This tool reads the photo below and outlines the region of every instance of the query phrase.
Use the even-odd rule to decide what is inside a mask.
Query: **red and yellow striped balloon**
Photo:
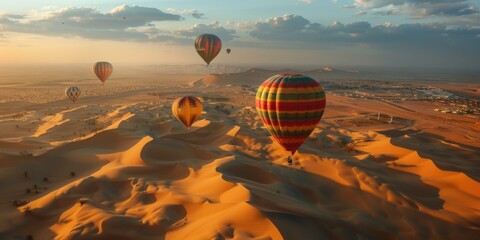
[[[326,97],[323,87],[316,81],[309,77],[298,74],[281,74],[270,77],[259,88],[256,95],[256,107],[261,119],[271,134],[276,140],[286,151],[290,151],[292,155],[296,152],[313,130],[321,119],[326,105]]]
[[[191,96],[187,96],[185,97],[179,98],[174,101],[172,105],[172,111],[175,117],[180,121],[188,128],[196,121],[197,121],[200,116],[202,112],[202,105],[199,99],[196,98]]]
[[[204,60],[207,64],[208,65],[218,54],[221,51],[222,45],[220,38],[213,34],[202,34],[197,37],[194,45],[197,52]]]
[[[96,75],[99,79],[103,83],[107,80],[113,71],[113,66],[108,62],[96,62],[93,67],[93,70]]]

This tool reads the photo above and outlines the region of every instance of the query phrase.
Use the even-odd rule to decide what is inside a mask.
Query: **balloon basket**
[[[292,164],[292,156],[288,156],[287,161],[288,161],[288,165],[291,166]]]

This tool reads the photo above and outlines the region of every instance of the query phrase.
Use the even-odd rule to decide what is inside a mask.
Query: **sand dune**
[[[20,125],[16,133],[2,133],[0,141],[0,239],[24,239],[28,234],[37,239],[353,239],[476,239],[480,233],[480,145],[474,140],[452,135],[466,132],[476,138],[474,121],[465,120],[446,123],[407,104],[401,106],[407,110],[368,100],[360,101],[330,95],[325,117],[293,158],[295,164],[288,166],[286,153],[272,138],[258,118],[249,95],[236,94],[237,88],[191,90],[204,100],[204,115],[189,130],[171,117],[170,102],[181,93],[163,91],[155,85],[151,90],[129,92],[119,89],[119,93],[103,96],[87,98],[76,105],[65,107],[62,102],[54,101],[31,106],[31,110],[12,119],[10,108],[0,111],[0,128],[5,129]],[[374,111],[391,112],[410,120],[411,124],[372,125],[367,128],[341,126],[338,120],[355,118]],[[436,134],[437,128],[451,129],[452,124],[459,129],[450,130],[448,137]],[[265,70],[256,69],[252,76]],[[19,200],[12,207],[12,200]]]
[[[55,127],[63,124],[71,120],[67,119],[64,119],[64,114],[78,110],[78,109],[86,107],[87,106],[83,106],[75,108],[59,112],[52,116],[47,116],[41,120],[45,122],[41,124],[36,131],[32,136],[33,137],[38,137],[44,134],[48,131]]]
[[[203,77],[198,80],[191,83],[190,85],[195,87],[208,86],[215,86],[238,85],[247,85],[256,86],[261,84],[265,79],[278,73],[278,71],[272,70],[262,69],[256,68],[252,68],[246,71],[238,73],[229,73],[209,74]]]
[[[257,86],[259,85],[266,79],[281,72],[284,73],[301,73],[306,74],[313,77],[319,77],[322,79],[326,77],[331,78],[340,77],[341,74],[355,74],[352,72],[329,68],[328,67],[321,69],[317,69],[306,71],[290,69],[270,70],[271,69],[252,68],[243,72],[233,73],[225,73],[209,74],[189,84],[194,87],[217,86],[221,86],[234,85],[238,86],[242,85]]]
[[[300,70],[285,68],[287,69],[276,69],[276,70],[257,68],[252,68],[242,72],[224,73],[214,73],[208,74],[201,78],[188,84],[192,87],[214,87],[231,85],[236,86],[258,86],[266,79],[279,73],[298,73],[307,75],[319,81],[327,80],[335,80],[339,79],[343,80],[348,79],[356,79],[369,78],[372,73],[363,73],[358,71],[337,69],[326,67],[310,70]]]

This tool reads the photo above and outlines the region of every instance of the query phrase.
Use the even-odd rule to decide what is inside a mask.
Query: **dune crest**
[[[85,108],[87,106],[81,106],[79,107],[65,110],[55,114],[55,115],[51,116],[47,116],[41,119],[45,122],[39,126],[36,131],[32,136],[33,137],[38,137],[46,133],[50,130],[55,127],[63,124],[71,120],[69,119],[64,119],[64,114],[72,112],[82,108]]]
[[[480,145],[474,140],[480,138],[475,120],[462,116],[442,118],[419,102],[391,103],[368,99],[355,99],[328,93],[325,116],[293,157],[293,165],[287,163],[288,154],[272,137],[261,121],[255,109],[255,85],[191,89],[183,85],[202,76],[163,76],[164,83],[152,72],[133,86],[126,80],[100,88],[89,81],[81,82],[87,94],[77,102],[81,106],[68,109],[54,97],[31,106],[26,111],[15,114],[14,107],[0,109],[0,131],[0,157],[0,239],[24,239],[28,234],[37,239],[127,239],[131,240],[174,239],[475,239],[480,235]],[[173,100],[186,95],[193,95],[202,99],[203,114],[189,129],[173,117],[171,106]],[[252,69],[241,73],[211,74],[218,79],[223,78],[247,84],[254,84],[273,72],[263,69]],[[329,71],[318,69],[318,76],[332,77],[358,73],[333,69]],[[388,123],[388,118],[374,119],[379,112],[386,116],[394,114],[398,122]],[[251,76],[242,80],[238,76]]]

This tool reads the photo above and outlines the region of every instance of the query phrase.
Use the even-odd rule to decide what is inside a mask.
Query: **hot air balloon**
[[[217,56],[220,51],[222,47],[222,44],[220,38],[215,35],[211,34],[202,34],[197,37],[194,45],[198,54],[202,57],[207,64],[207,67],[211,61]]]
[[[199,118],[202,112],[202,105],[199,99],[196,98],[191,96],[187,96],[185,97],[179,98],[174,101],[172,105],[172,111],[175,117],[180,121],[188,128]]]
[[[232,49],[228,48],[226,50],[227,54],[230,54],[231,50]]]
[[[79,95],[80,97],[81,92],[80,88],[76,86],[70,86],[65,89],[65,93],[73,103],[74,102],[78,99]]]
[[[323,87],[317,82],[311,78],[300,74],[280,74],[268,78],[259,88],[256,95],[256,109],[262,121],[270,133],[274,138],[285,150],[291,152],[288,161],[291,165],[291,157],[298,149],[315,128],[317,124],[321,119],[326,105],[326,97]]]
[[[108,79],[111,74],[113,70],[113,66],[108,62],[96,62],[93,67],[93,70],[96,75],[100,80],[103,84]]]

